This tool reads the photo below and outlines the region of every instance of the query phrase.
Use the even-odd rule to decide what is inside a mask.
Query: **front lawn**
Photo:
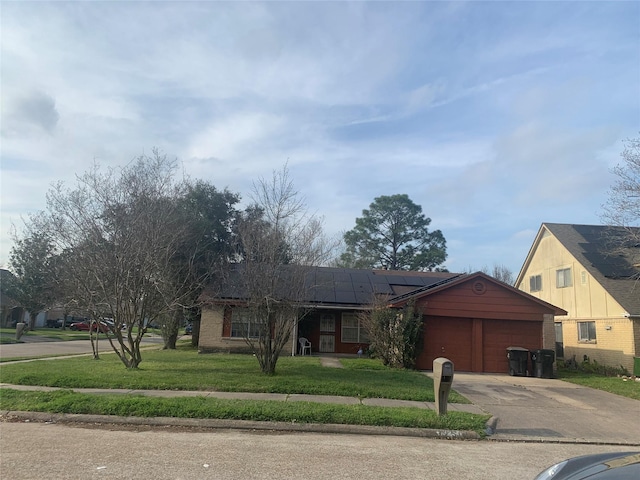
[[[51,386],[65,388],[107,388],[255,392],[353,396],[361,398],[384,398],[434,402],[432,379],[418,372],[391,369],[372,359],[340,359],[345,368],[322,367],[318,357],[284,357],[279,360],[276,374],[268,377],[260,372],[257,360],[253,356],[220,354],[199,355],[191,345],[180,345],[177,350],[156,350],[143,352],[143,362],[138,370],[126,370],[114,354],[102,355],[100,360],[84,357],[56,360],[44,360],[18,364],[4,363],[0,366],[0,381],[12,384]],[[198,397],[158,398],[138,395],[98,394],[94,395],[63,390],[51,392],[21,391],[3,388],[0,397],[0,409],[60,413],[80,413],[150,417],[209,418],[310,423],[326,423],[427,428],[475,431],[483,436],[488,416],[453,411],[440,418],[433,410],[414,408],[397,408],[305,402],[232,400]],[[452,392],[450,402],[469,403],[464,397]]]
[[[8,389],[2,389],[0,408],[4,410],[41,411],[55,413],[73,413],[149,417],[161,417],[246,420],[306,423],[322,423],[426,428],[474,431],[484,437],[488,415],[477,415],[460,412],[451,412],[441,418],[434,411],[415,408],[393,408],[356,405],[341,405],[305,402],[230,400],[200,397],[156,398],[132,395],[90,395],[63,390],[52,392],[19,391]]]
[[[568,382],[577,384],[588,387],[605,391],[630,398],[640,400],[640,382],[628,377],[606,376],[593,373],[588,373],[566,369],[558,369],[557,378],[561,379]]]
[[[385,368],[379,361],[370,359],[341,359],[345,369],[321,367],[319,357],[283,357],[279,359],[275,376],[268,376],[261,373],[256,359],[249,355],[209,354],[204,355],[198,354],[195,348],[186,345],[174,350],[151,350],[143,352],[143,362],[137,370],[127,370],[114,354],[102,355],[100,360],[93,360],[90,356],[50,361],[45,360],[19,364],[1,363],[0,378],[3,383],[30,385],[40,385],[67,388],[108,388],[225,391],[354,396],[361,398],[384,398],[434,402],[433,385],[432,379],[418,372]],[[469,403],[464,397],[452,392],[449,399],[451,403]]]

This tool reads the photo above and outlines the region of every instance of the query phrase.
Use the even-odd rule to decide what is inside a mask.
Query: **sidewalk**
[[[73,388],[74,392],[90,394],[110,394],[139,395],[164,398],[187,397],[198,397],[243,400],[262,400],[292,402],[330,403],[334,404],[378,406],[385,407],[403,407],[427,409],[434,410],[436,405],[432,402],[425,402],[398,400],[379,398],[368,398],[360,399],[356,397],[294,394],[260,393],[236,392],[201,391],[150,390],[120,389]],[[460,404],[448,403],[448,410],[478,414],[487,414],[479,407],[472,404]],[[61,389],[55,387],[15,385],[0,383],[0,388],[7,388],[24,391],[53,391]]]
[[[276,422],[161,417],[131,417],[104,415],[56,414],[41,412],[0,411],[0,418],[59,423],[78,423],[136,425],[214,429],[236,429],[258,431],[267,431],[333,433],[364,435],[385,435],[464,440],[480,440],[481,438],[475,431],[445,430],[402,427],[384,427],[361,425]],[[290,394],[253,393],[241,392],[183,391],[154,390],[71,388],[75,392],[91,394],[103,394],[142,395],[167,398],[178,397],[195,397],[202,396],[212,398],[248,400],[265,400],[291,402],[308,402],[391,407],[410,407],[428,409],[434,409],[434,404],[430,402],[419,402],[385,399],[359,399],[355,397]],[[54,391],[60,389],[53,387],[15,385],[0,383],[0,388],[8,388],[25,391]],[[448,410],[482,414],[486,414],[478,406],[467,404],[449,404]]]

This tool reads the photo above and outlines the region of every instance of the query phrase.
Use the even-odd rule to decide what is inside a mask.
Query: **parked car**
[[[69,316],[65,319],[47,320],[47,327],[62,328],[64,322],[64,327],[69,329],[72,324],[81,322],[88,321],[86,318],[80,317]]]
[[[56,328],[62,328],[62,324],[64,323],[65,328],[69,328],[75,323],[85,321],[77,318],[79,317],[69,317],[65,320],[66,319],[61,318],[57,320],[58,324],[57,323]]]
[[[640,478],[640,452],[619,452],[615,453],[608,453],[589,455],[571,458],[558,463],[550,467],[538,475],[534,480],[595,480],[636,479]]]
[[[115,328],[115,324],[112,320],[108,319],[102,319],[104,320],[100,321],[101,325],[103,325],[110,329],[110,330],[114,330]]]
[[[72,324],[77,322],[79,321],[77,317],[69,317],[65,320],[66,319],[61,319],[57,320],[57,324],[56,328],[60,328],[63,326],[63,322],[65,327],[65,328],[69,328]]]
[[[99,331],[103,333],[107,332],[111,329],[109,325],[105,322],[101,322],[97,323],[95,322],[91,323],[90,321],[84,321],[80,322],[76,322],[71,324],[69,328],[75,331]]]
[[[185,334],[188,335],[192,335],[192,325],[193,324],[189,323],[185,326]]]
[[[47,319],[45,323],[45,326],[48,328],[59,328],[62,320],[56,319]]]

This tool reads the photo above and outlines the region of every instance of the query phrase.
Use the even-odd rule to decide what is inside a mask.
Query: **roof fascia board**
[[[523,279],[525,273],[529,266],[543,236],[545,231],[552,235],[551,231],[546,227],[545,223],[542,223],[534,240],[529,250],[524,262],[516,279],[515,284],[516,286],[520,284]]]

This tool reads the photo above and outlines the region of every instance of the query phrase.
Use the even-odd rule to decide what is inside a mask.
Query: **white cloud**
[[[2,116],[0,246],[6,259],[8,220],[44,207],[44,192],[55,179],[71,182],[95,160],[106,166],[121,165],[155,145],[181,161],[187,174],[248,195],[251,182],[288,162],[298,188],[306,196],[311,209],[325,216],[328,231],[345,231],[376,196],[406,192],[450,239],[450,270],[508,262],[513,271],[526,254],[528,239],[517,234],[535,229],[544,221],[595,223],[611,177],[607,170],[618,161],[622,138],[638,135],[640,106],[635,102],[640,65],[637,49],[639,5],[631,2],[583,3],[519,3],[249,2],[11,2],[4,4],[1,47]]]
[[[228,116],[206,127],[192,138],[188,150],[188,157],[213,157],[231,160],[242,158],[244,151],[253,150],[251,146],[265,141],[269,142],[271,138],[280,134],[283,126],[282,120],[274,115],[259,113],[249,113]]]

